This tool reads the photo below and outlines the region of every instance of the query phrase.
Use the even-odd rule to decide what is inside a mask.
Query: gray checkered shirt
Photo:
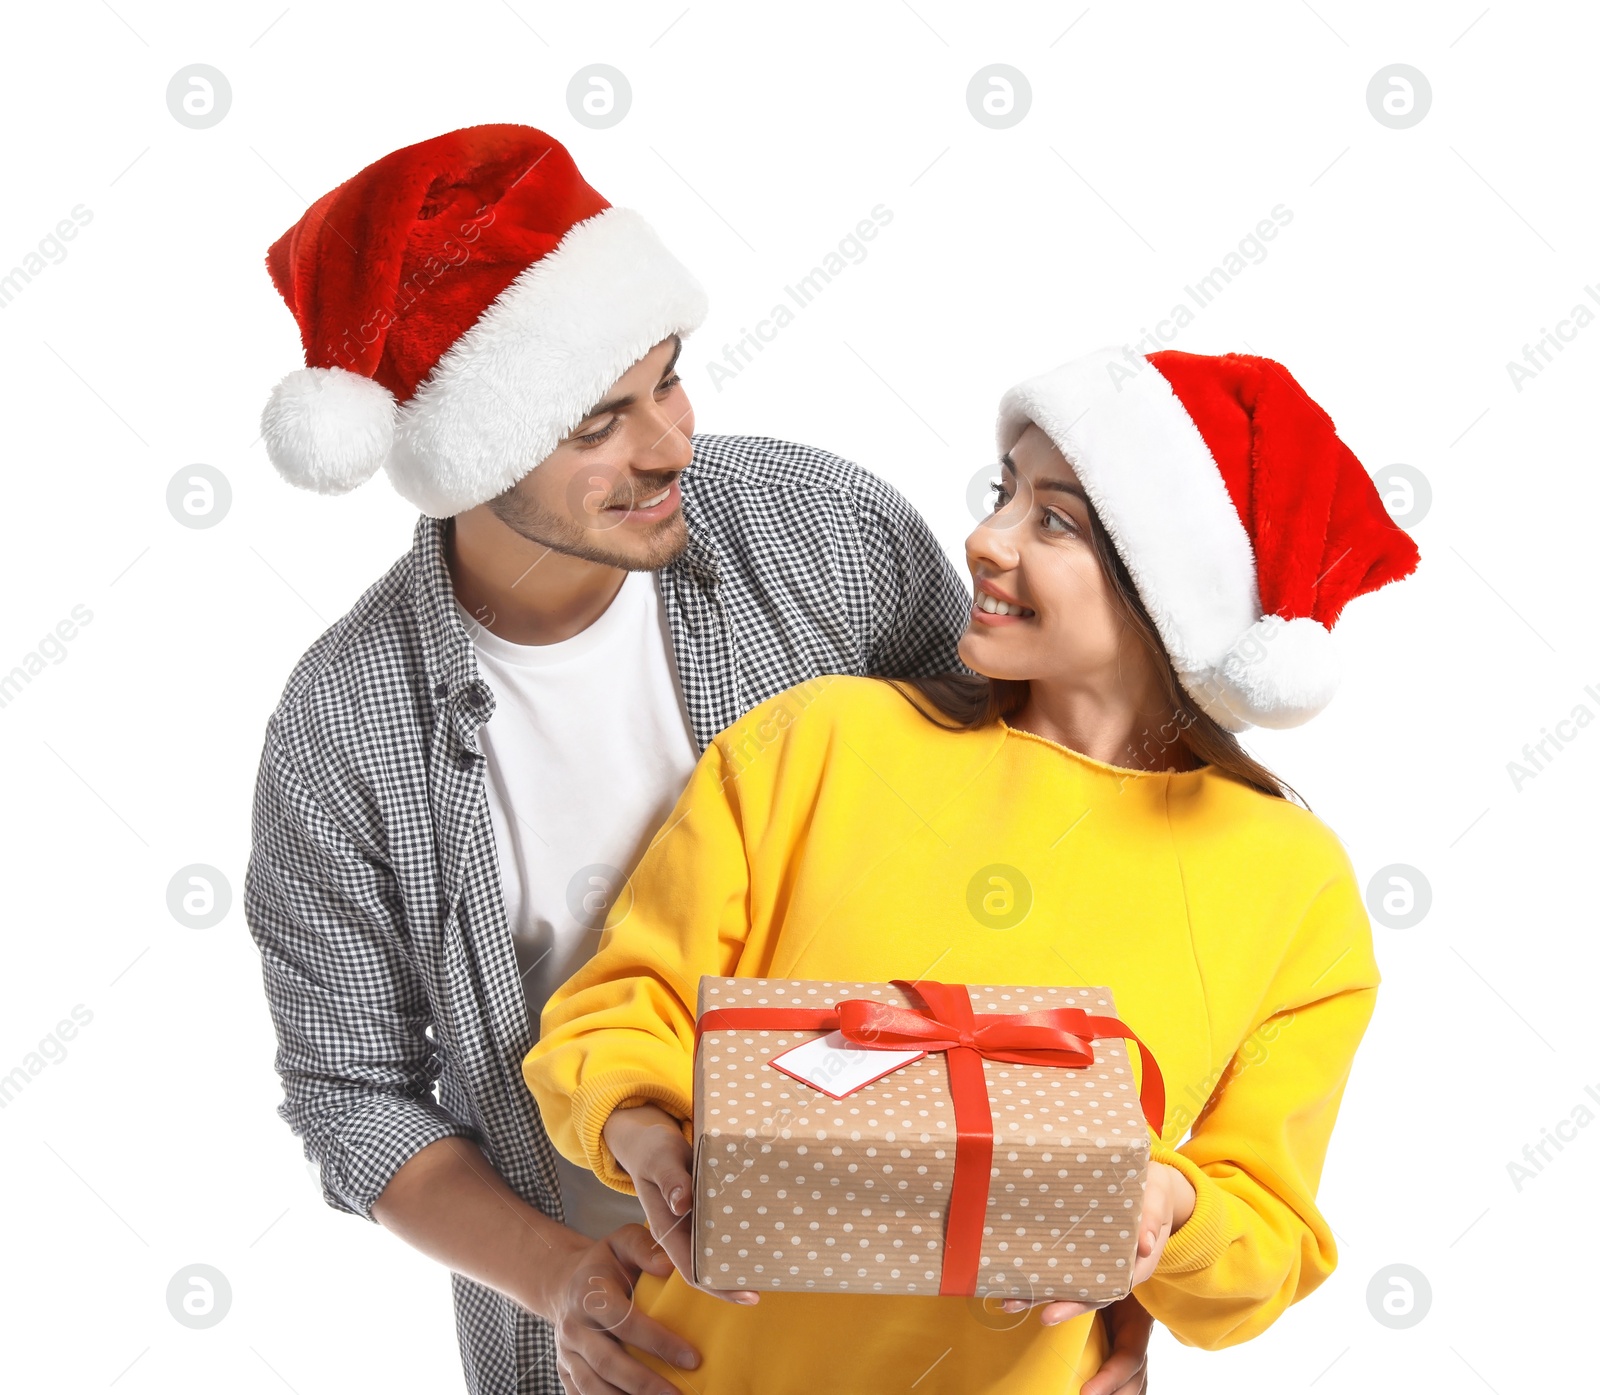
[[[520,1068],[537,1030],[524,1005],[501,890],[478,729],[495,709],[454,603],[444,552],[446,522],[420,518],[412,547],[299,661],[268,724],[255,798],[244,911],[262,960],[285,1098],[279,1109],[318,1167],[328,1204],[365,1218],[397,1168],[428,1143],[452,1134],[474,1139],[516,1192],[550,1217],[563,1217],[551,1146]],[[689,547],[658,575],[694,735],[700,749],[751,706],[821,673],[912,675],[958,668],[954,644],[965,624],[970,594],[919,515],[896,491],[860,467],[815,449],[765,438],[698,436],[681,484]],[[550,1325],[494,1291],[453,1274],[458,1334],[468,1390],[478,1395],[561,1395]]]

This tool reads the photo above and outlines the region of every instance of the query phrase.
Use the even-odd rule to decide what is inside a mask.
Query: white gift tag
[[[929,1054],[926,1050],[864,1049],[851,1045],[839,1031],[833,1031],[792,1048],[769,1061],[771,1066],[834,1099],[842,1099],[898,1068]]]

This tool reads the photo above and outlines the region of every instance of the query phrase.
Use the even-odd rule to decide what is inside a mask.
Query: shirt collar
[[[459,617],[445,554],[445,539],[450,520],[423,516],[419,517],[414,534],[412,553],[412,596],[420,630],[430,695],[441,702],[477,681],[478,675],[471,642]]]
[[[719,564],[709,522],[702,509],[698,495],[698,476],[692,462],[679,476],[682,504],[689,542],[684,552],[667,569],[679,569],[688,577],[706,588],[715,588],[719,582]]]

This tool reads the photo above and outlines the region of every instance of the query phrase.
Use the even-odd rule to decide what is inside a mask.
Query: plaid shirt
[[[551,1217],[563,1216],[551,1145],[520,1070],[538,1030],[524,1006],[501,889],[477,731],[495,709],[454,604],[444,551],[446,522],[420,518],[411,550],[298,663],[268,724],[255,798],[244,911],[262,959],[285,1098],[279,1110],[317,1164],[328,1204],[365,1218],[397,1168],[428,1143],[455,1134],[475,1140],[518,1195]],[[803,446],[762,438],[699,436],[681,484],[689,546],[657,575],[695,739],[700,748],[757,702],[821,673],[912,675],[959,668],[955,646],[971,596],[919,515],[894,489],[848,461]],[[550,1325],[493,1290],[452,1274],[466,1385],[476,1395],[561,1395]]]

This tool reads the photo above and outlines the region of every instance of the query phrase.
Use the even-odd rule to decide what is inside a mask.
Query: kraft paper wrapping
[[[955,1122],[944,1053],[932,1052],[838,1101],[767,1064],[822,1030],[707,1030],[696,1053],[694,1084],[695,1278],[710,1288],[938,1295],[947,1207],[955,1161]],[[1127,1048],[1120,1039],[1095,1040],[1093,1066],[1072,1069],[983,1061],[994,1128],[994,1147],[976,1296],[1109,1302],[1127,1295],[1130,1286],[1150,1141]],[[702,978],[697,1008],[825,1008],[848,996],[910,1006],[913,1000],[889,983]],[[975,1012],[1006,1013],[1065,1006],[1114,1017],[1114,999],[1106,988],[968,985]]]

